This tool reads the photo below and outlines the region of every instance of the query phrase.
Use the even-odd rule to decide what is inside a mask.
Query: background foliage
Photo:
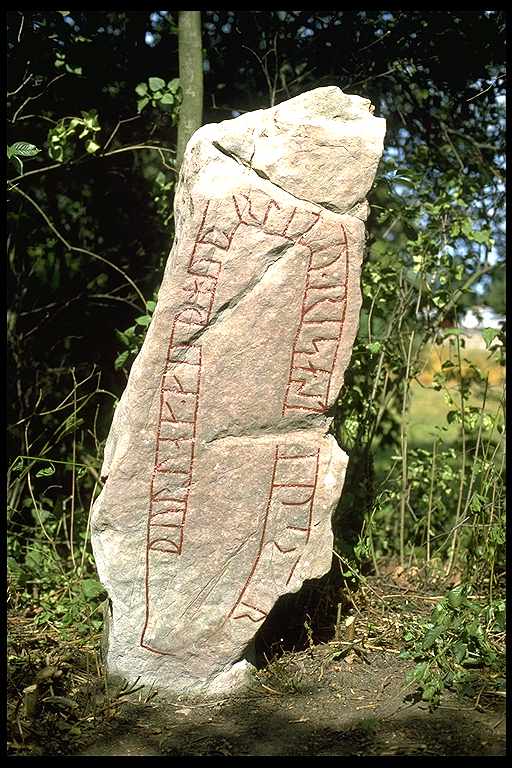
[[[484,333],[486,347],[474,357],[460,333],[460,317],[467,306],[485,304],[504,312],[504,113],[505,19],[502,11],[203,11],[204,122],[217,121],[278,102],[318,86],[334,84],[372,100],[377,115],[387,118],[386,150],[370,200],[368,252],[363,274],[364,303],[359,334],[332,430],[352,457],[338,518],[336,546],[345,579],[354,583],[368,567],[378,571],[384,557],[442,567],[493,600],[504,570],[503,346],[504,331]],[[40,623],[50,622],[64,631],[88,611],[94,626],[101,625],[96,606],[103,590],[96,580],[88,543],[88,518],[91,501],[100,488],[101,452],[116,402],[149,323],[173,233],[174,164],[180,97],[176,11],[9,11],[8,16],[8,396],[8,510],[11,598],[28,605]]]

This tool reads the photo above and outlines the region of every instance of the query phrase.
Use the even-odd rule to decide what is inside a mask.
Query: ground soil
[[[334,650],[331,646],[314,647],[310,653],[289,654],[282,660],[279,672],[260,674],[251,691],[235,699],[214,701],[210,703],[174,701],[143,704],[127,703],[121,716],[98,732],[90,733],[90,742],[75,754],[85,755],[252,756],[323,756],[370,755],[492,756],[505,754],[505,721],[502,701],[487,701],[477,709],[469,699],[465,705],[454,696],[445,696],[441,705],[432,714],[424,703],[407,700],[404,688],[404,662],[389,652],[371,652],[351,662],[331,660]]]
[[[59,657],[46,654],[46,660],[63,670],[76,687],[67,690],[67,696],[53,696],[54,711],[48,712],[52,698],[47,696],[46,714],[30,722],[22,717],[23,706],[18,704],[16,718],[11,705],[9,752],[13,754],[100,756],[376,756],[383,755],[478,756],[505,756],[505,704],[502,692],[484,684],[474,695],[462,698],[447,690],[434,712],[405,681],[405,673],[415,664],[400,657],[400,641],[405,621],[431,608],[437,596],[421,594],[390,580],[385,585],[374,583],[364,600],[359,592],[348,641],[337,636],[319,643],[309,632],[303,648],[277,653],[255,673],[252,683],[243,694],[204,702],[180,697],[164,698],[156,692],[118,688],[106,691],[100,677],[77,672],[80,662],[76,649]]]

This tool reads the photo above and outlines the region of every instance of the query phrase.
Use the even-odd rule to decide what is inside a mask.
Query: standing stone
[[[275,107],[200,128],[188,143],[175,200],[176,234],[151,325],[116,412],[106,446],[102,474],[106,483],[93,509],[92,541],[99,574],[111,601],[107,662],[108,672],[175,692],[210,694],[236,687],[248,676],[253,638],[280,595],[298,591],[305,579],[318,578],[330,569],[332,550],[331,516],[342,490],[347,457],[327,430],[357,330],[361,302],[360,273],[368,208],[365,197],[372,184],[383,147],[385,120],[374,117],[369,100],[343,94],[336,86],[316,89]]]

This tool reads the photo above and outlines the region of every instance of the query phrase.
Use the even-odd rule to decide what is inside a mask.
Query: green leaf
[[[180,80],[177,78],[175,78],[170,81],[169,81],[167,85],[168,89],[169,90],[173,93],[177,92],[180,86]]]
[[[7,150],[8,157],[10,158],[14,156],[29,157],[37,155],[41,150],[34,145],[26,142],[16,142],[8,147]]]
[[[130,343],[128,338],[126,334],[124,332],[120,331],[117,329],[115,329],[115,333],[117,337],[123,344],[127,345]]]
[[[172,94],[168,93],[164,93],[164,94],[161,99],[161,104],[174,104],[175,102],[175,98]]]
[[[381,349],[381,342],[377,341],[370,343],[367,348],[373,354],[378,353]]]
[[[406,682],[409,683],[416,682],[420,682],[424,678],[426,673],[428,670],[428,662],[419,662],[413,670],[409,670],[406,674]]]
[[[492,328],[484,328],[481,333],[483,338],[485,342],[486,348],[489,348],[490,344],[499,333],[498,329]]]
[[[470,220],[466,219],[462,224],[462,231],[467,237],[471,237],[473,233],[473,231],[472,224]]]
[[[459,608],[464,600],[465,594],[465,590],[463,584],[449,591],[447,595],[447,602],[451,608]]]
[[[440,624],[435,626],[426,633],[421,646],[423,650],[427,650],[431,648],[440,635],[445,631],[445,626],[442,624]]]
[[[150,324],[151,320],[151,316],[147,315],[143,315],[135,319],[135,322],[139,325],[146,327]]]
[[[455,410],[452,410],[447,413],[446,417],[449,424],[460,421],[460,415],[459,411]]]
[[[32,508],[31,511],[32,516],[36,523],[40,524],[45,522],[51,515],[50,511],[42,508]]]
[[[165,82],[162,78],[158,77],[150,77],[148,83],[149,81],[149,86],[152,91],[155,92],[164,88],[165,86]]]
[[[149,102],[149,98],[147,97],[143,97],[137,101],[137,109],[139,113],[142,112],[145,107]]]
[[[36,473],[36,477],[50,476],[54,474],[55,473],[55,469],[54,465],[50,462],[50,466],[46,467],[45,468],[40,470]]]
[[[42,564],[43,554],[40,550],[35,548],[30,548],[25,557],[25,564],[29,570],[38,572]]]
[[[19,472],[23,469],[24,465],[24,461],[21,457],[17,457],[11,469],[12,472]]]
[[[146,302],[146,306],[149,312],[152,313],[156,307],[156,302],[151,300]]]
[[[82,582],[81,587],[84,594],[87,599],[92,599],[100,595],[105,591],[103,585],[97,580],[93,578],[87,578]]]
[[[96,152],[100,149],[100,145],[95,142],[91,139],[87,141],[86,145],[86,149],[87,153],[92,154]]]
[[[466,644],[462,641],[458,641],[453,645],[452,650],[454,656],[458,663],[462,663],[468,654],[468,649]]]
[[[138,95],[142,97],[146,95],[148,91],[148,87],[146,83],[142,82],[143,83],[139,83],[136,87],[135,90]]]
[[[80,66],[70,66],[69,64],[65,64],[65,67],[66,71],[72,74],[82,75],[82,67]]]
[[[481,230],[472,233],[474,241],[480,244],[485,243],[489,244],[491,237],[491,232],[488,230]]]
[[[114,367],[116,371],[122,368],[126,362],[129,356],[129,351],[127,350],[119,354],[116,359],[114,363]]]
[[[442,621],[446,621],[447,613],[445,605],[442,603],[438,603],[434,608],[432,612],[432,621],[437,624]]]
[[[89,139],[85,146],[86,151],[91,155],[92,155],[96,152],[97,152],[100,147],[101,146],[91,139]]]

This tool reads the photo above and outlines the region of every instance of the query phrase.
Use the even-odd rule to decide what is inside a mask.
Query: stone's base
[[[188,144],[175,197],[176,235],[150,326],[115,415],[107,442],[101,476],[107,480],[92,509],[91,536],[99,577],[109,594],[111,609],[107,658],[107,669],[132,681],[190,695],[214,695],[243,686],[252,669],[248,649],[281,595],[297,592],[305,580],[321,577],[330,568],[332,548],[331,518],[342,491],[347,458],[328,431],[328,415],[337,398],[357,331],[361,303],[360,274],[365,238],[366,194],[372,182],[382,150],[384,122],[371,114],[369,101],[331,87],[317,89],[272,108],[199,129]]]
[[[157,691],[160,696],[181,696],[204,699],[221,695],[232,695],[243,692],[250,683],[257,668],[246,659],[236,662],[221,672],[205,680],[190,679],[185,676],[181,677],[174,675],[169,677],[161,671],[152,670],[140,671],[135,668],[126,668],[119,659],[112,661],[107,657],[107,668],[109,678],[117,688],[122,688],[121,681],[125,681],[129,685],[142,685],[147,687],[148,691]]]
[[[110,600],[106,599],[103,604],[103,630],[101,640],[101,658],[107,669],[109,681],[120,689],[124,683],[142,685],[159,691],[159,695],[174,695],[198,697],[206,697],[238,693],[248,686],[256,669],[255,662],[254,639],[250,642],[245,650],[244,658],[232,664],[201,679],[191,678],[188,670],[181,676],[177,674],[176,665],[169,656],[160,667],[147,667],[147,657],[141,660],[141,664],[125,664],[126,658],[115,646],[110,650],[112,631],[112,616]]]

